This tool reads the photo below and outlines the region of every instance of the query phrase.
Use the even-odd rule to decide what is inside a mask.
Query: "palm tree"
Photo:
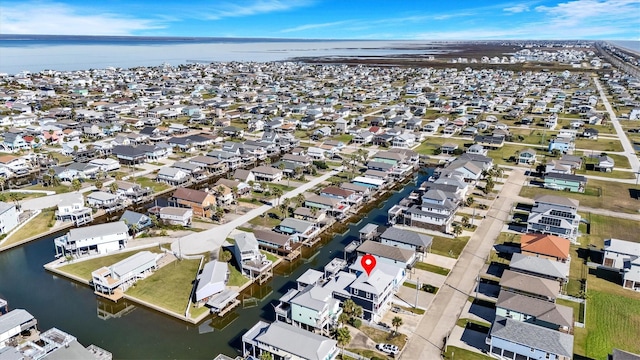
[[[0,186],[2,190],[1,189],[2,193],[4,191],[4,187],[6,182],[6,178],[4,176],[0,176]]]
[[[104,184],[102,179],[97,177],[95,181],[95,185],[96,189],[100,190],[103,186]]]
[[[455,224],[453,228],[453,232],[456,236],[456,237],[460,236],[463,230],[461,225],[460,227],[460,224]]]
[[[115,181],[111,183],[109,187],[110,191],[115,194],[119,188],[118,184]]]
[[[296,201],[298,207],[300,207],[304,205],[306,199],[302,193],[300,193],[295,197],[295,201]]]
[[[398,333],[398,329],[403,323],[403,321],[401,317],[397,316],[395,316],[392,320],[391,322],[393,327],[395,328],[394,335]]]
[[[464,227],[468,227],[469,223],[469,217],[467,215],[463,215],[461,219],[461,222]]]
[[[134,240],[139,230],[139,225],[137,223],[133,223],[132,225],[131,223],[130,229],[131,229]]]
[[[260,360],[273,360],[273,355],[271,353],[264,351],[260,353]]]
[[[473,204],[475,200],[474,199],[472,196],[468,196],[466,200],[465,201],[467,207],[471,207]]]
[[[276,198],[276,204],[279,204],[280,202],[280,198],[283,194],[283,190],[279,187],[275,187],[272,192],[273,194]]]
[[[342,347],[344,353],[344,348],[351,340],[351,336],[349,331],[348,328],[344,327],[340,327],[334,330],[334,336],[337,341],[339,346],[343,346]]]
[[[72,187],[74,191],[79,191],[81,189],[82,185],[79,179],[73,179],[71,183],[71,187]]]

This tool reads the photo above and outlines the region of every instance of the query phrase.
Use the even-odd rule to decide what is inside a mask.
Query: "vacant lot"
[[[21,228],[8,238],[6,240],[2,245],[2,247],[8,246],[15,243],[26,239],[43,233],[52,229],[48,226],[52,223],[55,213],[55,211],[52,207],[51,209],[45,209]]]
[[[526,145],[504,144],[500,149],[494,150],[490,150],[487,155],[493,159],[495,164],[503,165],[506,164],[515,165],[515,163],[508,161],[512,158],[517,159],[519,152],[520,152],[526,149],[533,149],[540,153],[545,152],[544,148],[537,147],[533,145]]]
[[[158,270],[148,278],[138,281],[133,287],[126,291],[126,294],[135,297],[179,314],[184,314],[190,299],[193,283],[199,270],[199,266],[200,260],[183,260],[179,261],[174,261]]]
[[[431,249],[431,252],[435,254],[446,256],[454,258],[458,258],[458,257],[466,245],[470,237],[469,236],[465,236],[452,239],[443,237],[434,236]]]
[[[434,150],[438,149],[445,143],[453,143],[459,145],[459,149],[464,151],[466,143],[469,146],[474,143],[472,139],[467,140],[446,138],[440,137],[427,137],[415,150],[417,153],[425,155],[434,155]]]
[[[587,188],[584,194],[576,193],[572,193],[534,187],[523,187],[519,196],[533,198],[538,195],[545,194],[556,195],[571,198],[580,201],[580,206],[595,208],[600,208],[617,212],[632,213],[637,213],[640,206],[640,199],[631,197],[633,195],[637,197],[640,196],[640,185],[636,185],[598,180],[589,179],[587,183]]]
[[[580,230],[583,235],[580,243],[594,245],[600,249],[604,246],[603,239],[615,238],[630,241],[640,242],[640,238],[638,234],[640,228],[637,221],[593,214],[588,214],[580,213],[583,218],[590,222],[590,226],[581,225]]]
[[[162,183],[160,183],[154,180],[144,176],[140,176],[140,177],[135,178],[134,182],[138,184],[143,188],[147,187],[151,188],[154,193],[158,192],[163,191],[169,188],[169,185]]]
[[[594,140],[577,138],[575,142],[576,149],[586,149],[594,151],[609,152],[619,152],[623,151],[622,145],[619,140],[602,139]]]
[[[640,300],[609,293],[602,291],[588,290],[586,336],[581,334],[576,338],[576,352],[583,351],[582,355],[595,359],[606,359],[612,348],[617,348],[636,353],[640,353],[640,343],[637,338],[640,333]],[[592,281],[590,276],[589,285],[605,280],[599,279]]]
[[[148,248],[150,249],[145,249],[120,253],[83,261],[61,267],[58,269],[88,281],[92,279],[91,272],[92,272],[102,267],[112,265],[141,251],[159,252],[158,248]]]

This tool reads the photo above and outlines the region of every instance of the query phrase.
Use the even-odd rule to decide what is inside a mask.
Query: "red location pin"
[[[363,267],[367,274],[369,276],[371,272],[375,267],[376,265],[376,261],[375,257],[369,254],[367,254],[362,257],[361,262],[362,267]]]

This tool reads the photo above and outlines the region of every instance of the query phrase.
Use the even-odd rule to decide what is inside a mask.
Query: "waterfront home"
[[[252,356],[259,359],[263,353],[271,354],[272,357],[280,359],[321,360],[335,360],[339,353],[336,341],[324,336],[310,332],[284,322],[277,321],[270,324],[263,321],[259,321],[250,329],[242,335],[242,354],[245,356]]]
[[[19,174],[28,172],[29,168],[25,159],[10,155],[0,156],[0,168],[8,171],[15,174]]]
[[[433,238],[428,235],[392,227],[385,230],[380,236],[380,243],[388,245],[408,249],[418,253],[426,254],[430,249]]]
[[[285,235],[269,230],[261,230],[257,229],[253,231],[253,232],[261,248],[267,251],[273,252],[284,255],[288,254],[297,247],[297,238],[289,235]]]
[[[187,208],[167,206],[159,209],[157,214],[158,218],[162,223],[172,225],[177,225],[187,227],[191,225],[193,215],[193,211],[191,208]]]
[[[322,196],[313,194],[305,199],[304,206],[310,208],[316,208],[320,210],[324,211],[328,214],[337,217],[344,217],[351,206],[347,203],[337,198]]]
[[[393,224],[398,223],[413,227],[417,227],[449,233],[451,229],[455,213],[459,206],[458,198],[452,193],[447,193],[438,189],[433,188],[428,190],[418,199],[405,199],[388,210],[388,216],[389,222]]]
[[[487,338],[487,344],[489,344],[489,352],[493,355],[502,359],[544,359],[569,360],[573,358],[573,336],[568,334],[536,325],[507,318],[500,317],[496,317],[489,334]]]
[[[88,205],[92,207],[99,208],[109,208],[113,207],[118,204],[120,200],[118,196],[111,193],[100,191],[95,191],[89,194],[88,193],[86,200]]]
[[[228,268],[228,264],[224,262],[215,261],[211,261],[205,264],[201,272],[197,277],[197,284],[195,294],[195,300],[199,303],[208,301],[212,296],[225,290],[229,275],[230,272]]]
[[[147,161],[146,151],[133,146],[127,145],[115,145],[112,150],[112,154],[115,155],[118,160],[121,164],[130,165],[140,164]]]
[[[186,188],[177,188],[168,202],[174,206],[191,208],[194,215],[209,218],[213,215],[213,212],[216,205],[216,198],[212,195],[204,191]]]
[[[563,286],[568,282],[570,262],[561,262],[546,258],[534,256],[530,256],[519,253],[514,253],[508,267],[513,271],[558,281]]]
[[[125,222],[130,230],[134,233],[142,231],[148,228],[153,226],[153,223],[150,217],[144,214],[143,214],[129,210],[125,210],[125,211],[122,215],[119,220]]]
[[[0,148],[2,148],[7,152],[14,152],[22,150],[26,150],[30,148],[30,143],[26,142],[21,134],[17,133],[9,132],[5,132],[3,137],[3,141],[4,142],[0,143]]]
[[[385,185],[386,181],[381,179],[376,179],[369,177],[362,176],[358,176],[353,179],[352,179],[351,183],[372,189],[377,189],[382,187]]]
[[[29,332],[37,330],[37,320],[27,311],[23,309],[15,309],[0,316],[0,350],[6,346],[11,346],[14,339],[18,338],[22,332],[30,331]],[[22,359],[21,357],[15,359]]]
[[[382,243],[370,240],[365,240],[356,250],[358,256],[362,256],[368,254],[375,256],[377,260],[382,263],[383,262],[392,264],[398,266],[409,268],[413,267],[417,259],[415,251],[400,247],[383,244]]]
[[[504,271],[499,284],[502,290],[520,294],[540,299],[545,301],[554,302],[560,292],[560,283],[557,281],[521,273],[510,270],[504,270]]]
[[[141,251],[130,256],[110,266],[101,267],[91,273],[93,286],[96,293],[107,295],[108,298],[117,299],[121,298],[125,291],[139,280],[145,278],[154,272],[157,268],[157,262],[162,255],[148,251]]]
[[[260,251],[258,241],[253,233],[242,232],[234,235],[234,240],[235,242],[232,249],[237,263],[242,273],[252,279],[259,277],[272,267],[272,261],[267,259],[265,255]]]
[[[191,177],[189,173],[181,169],[173,167],[167,166],[163,166],[158,172],[156,176],[156,181],[170,185],[175,186],[183,184],[189,181]]]
[[[72,221],[76,227],[82,225],[89,223],[93,220],[92,211],[89,207],[85,207],[85,201],[83,195],[75,192],[73,193],[58,194],[58,199],[57,209],[55,213],[56,220],[61,221]]]
[[[567,263],[570,259],[569,253],[570,249],[570,242],[568,239],[557,236],[545,234],[522,234],[520,237],[520,252],[525,255],[539,257]]]
[[[227,164],[220,160],[209,156],[197,156],[189,160],[190,163],[200,166],[208,171],[212,174],[217,175],[224,173],[228,170]]]
[[[313,269],[308,269],[296,279],[297,290],[301,291],[308,288],[318,285],[320,285],[323,280],[324,275],[323,272]]]
[[[603,265],[622,274],[623,288],[640,291],[640,243],[617,239],[608,239],[604,241],[604,248]]]
[[[116,195],[121,197],[125,197],[131,200],[136,203],[142,201],[146,198],[152,195],[152,191],[149,187],[142,188],[141,185],[134,183],[120,180],[116,180],[115,182],[117,186]]]
[[[361,257],[358,257],[354,263],[349,267],[349,271],[356,275],[356,279],[345,289],[348,293],[348,297],[345,297],[338,291],[334,291],[336,297],[342,301],[348,298],[363,308],[363,319],[369,321],[379,321],[388,309],[392,298],[404,281],[407,273],[406,268],[402,265],[396,265],[380,261],[368,276],[361,264]]]
[[[260,165],[250,170],[254,176],[256,181],[277,182],[282,180],[283,174],[282,170],[269,166]]]
[[[54,239],[54,243],[57,257],[61,256],[74,255],[103,254],[125,248],[129,238],[128,228],[124,221],[107,223],[72,229],[65,235]]]
[[[503,317],[540,326],[551,329],[568,333],[572,331],[574,320],[573,315],[573,308],[565,306],[528,296],[507,291],[500,291],[496,305],[496,316]]]
[[[290,235],[294,235],[298,237],[299,241],[309,240],[319,234],[320,228],[314,223],[298,219],[292,218],[285,218],[281,223],[274,228],[274,231],[284,234]]]
[[[328,186],[320,191],[320,195],[323,196],[337,199],[345,203],[353,205],[358,205],[363,202],[363,197],[359,194],[355,193],[355,191],[349,190],[343,188],[332,186]]]
[[[302,289],[291,289],[283,296],[279,299],[280,303],[275,308],[276,316],[276,320],[286,321],[294,326],[299,327],[312,332],[329,335],[331,330],[338,325],[338,319],[342,311],[339,300],[332,297],[332,288],[318,285],[311,285]]]
[[[19,214],[16,207],[15,203],[8,203],[0,201],[0,234],[7,234],[19,224]]]
[[[556,235],[570,240],[576,243],[578,234],[578,228],[581,218],[577,212],[579,204],[577,200],[559,196],[551,195],[540,195],[535,198],[535,202],[527,220],[527,233],[539,233]]]

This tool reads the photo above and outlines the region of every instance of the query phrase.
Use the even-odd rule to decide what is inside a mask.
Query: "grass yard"
[[[519,245],[520,241],[521,234],[517,233],[513,233],[501,232],[495,242],[495,244],[515,243]]]
[[[33,185],[23,188],[25,190],[38,190],[53,191],[57,193],[58,194],[63,193],[67,193],[71,191],[72,191],[71,187],[66,185],[49,186],[45,186],[41,184],[35,184],[37,185]]]
[[[576,302],[568,300],[562,299],[556,299],[556,304],[566,306],[572,308],[574,313],[574,317],[575,321],[582,322],[584,322],[583,313],[583,304]]]
[[[0,193],[0,201],[5,202],[12,202],[13,200],[10,195],[10,194],[14,194],[15,200],[20,201],[28,199],[37,198],[46,196],[46,194],[42,193],[36,193],[16,192],[3,192],[5,193]]]
[[[67,156],[55,151],[50,151],[49,153],[53,159],[57,160],[59,165],[74,161],[72,156]]]
[[[488,151],[487,155],[493,159],[495,164],[502,165],[508,164],[509,165],[515,165],[515,162],[509,162],[509,160],[512,156],[517,158],[517,153],[526,149],[529,148],[536,150],[539,154],[545,151],[543,148],[532,145],[522,145],[508,144],[504,144],[500,149]]]
[[[344,143],[345,145],[349,144],[353,137],[352,135],[347,134],[343,134],[341,135],[334,136],[333,135],[332,140],[340,141]]]
[[[170,186],[166,184],[157,182],[149,178],[142,176],[138,177],[137,177],[132,181],[143,187],[148,187],[152,189],[154,193],[162,191],[168,189]]]
[[[615,169],[611,172],[603,172],[599,171],[591,170],[580,169],[575,171],[575,175],[589,175],[615,179],[635,179],[634,173],[626,171],[615,170]],[[590,181],[592,180],[587,180]]]
[[[588,149],[593,151],[608,152],[622,152],[623,148],[621,142],[618,140],[603,139],[593,140],[581,138],[577,138],[575,142],[575,149]]]
[[[273,262],[276,262],[279,258],[279,257],[273,254],[263,250],[260,250],[262,254],[264,254],[267,258],[269,260]]]
[[[159,252],[158,248],[149,248],[140,250],[132,251],[105,256],[62,266],[58,269],[88,281],[92,279],[91,272],[96,270],[104,266],[110,266],[141,251]]]
[[[414,267],[417,269],[423,270],[427,271],[446,276],[449,274],[450,270],[445,268],[430,264],[422,262],[417,262]]]
[[[447,143],[454,143],[459,145],[459,149],[464,150],[466,144],[471,145],[473,142],[473,140],[467,140],[455,139],[439,137],[427,137],[414,151],[420,154],[427,155],[434,155],[434,150],[439,149],[442,144]]]
[[[242,275],[238,269],[230,264],[228,264],[228,267],[230,272],[229,279],[227,285],[230,286],[241,286],[245,284],[245,283],[249,281],[250,280],[243,275]]]
[[[271,228],[272,228],[280,224],[282,215],[279,210],[270,210],[261,216],[257,216],[250,220],[249,219],[249,224]]]
[[[395,345],[402,349],[405,345],[407,338],[406,334],[398,333],[395,336],[390,333],[367,326],[363,324],[360,328],[362,332],[376,343],[387,343]]]
[[[432,253],[440,255],[454,258],[458,258],[458,257],[466,245],[470,237],[466,236],[458,237],[453,239],[444,237],[434,236],[431,248]]]
[[[493,358],[478,352],[473,352],[469,350],[457,347],[451,346],[447,346],[445,351],[443,355],[446,360],[462,359],[467,360],[489,360],[493,359]]]
[[[632,198],[632,194],[640,194],[640,185],[636,185],[623,183],[589,179],[585,193],[575,193],[561,192],[554,190],[535,187],[523,187],[519,195],[533,199],[535,196],[543,194],[558,195],[578,200],[581,206],[595,208],[600,208],[618,212],[631,213],[636,214],[640,206],[640,200]],[[601,196],[596,195],[601,192]]]
[[[581,242],[586,245],[590,244],[595,246],[599,249],[604,247],[603,239],[614,238],[630,241],[640,242],[640,238],[638,236],[638,232],[640,228],[638,222],[633,220],[619,218],[593,214],[587,214],[581,213],[581,216],[590,222],[589,234],[586,233],[587,226],[584,224],[580,224],[580,230],[583,235]]]
[[[176,260],[158,270],[152,275],[145,279],[139,281],[125,293],[131,296],[183,315],[190,300],[190,296],[192,289],[199,267],[200,260]]]
[[[45,209],[27,224],[21,228],[8,238],[6,238],[4,243],[2,243],[2,247],[8,246],[23,240],[43,233],[52,229],[48,226],[52,223],[55,213],[55,209],[51,208],[49,209]]]
[[[347,351],[349,351],[360,355],[368,359],[374,360],[378,360],[387,359],[387,355],[384,354],[380,352],[369,349],[351,348],[347,348]],[[346,355],[339,355],[339,359],[340,358],[344,360],[352,360],[350,359],[356,360]]]
[[[613,159],[615,163],[615,168],[631,169],[631,167],[628,159],[625,155],[607,153],[607,155]],[[597,163],[597,159],[590,159],[586,156],[591,155],[591,152],[585,152],[578,151],[574,152],[575,157],[576,156],[586,157],[585,164],[593,163]],[[592,175],[597,175],[593,172],[591,172]],[[599,155],[597,152],[593,155]]]
[[[640,353],[640,342],[638,338],[640,331],[640,299],[634,299],[609,293],[603,291],[589,290],[588,294],[587,307],[586,335],[581,334],[576,340],[576,347],[575,352],[593,359],[606,359],[612,348],[617,348],[635,353]],[[628,293],[632,292],[623,289],[617,284],[613,285]],[[590,278],[589,284],[593,283]],[[603,281],[607,280],[597,279]]]

